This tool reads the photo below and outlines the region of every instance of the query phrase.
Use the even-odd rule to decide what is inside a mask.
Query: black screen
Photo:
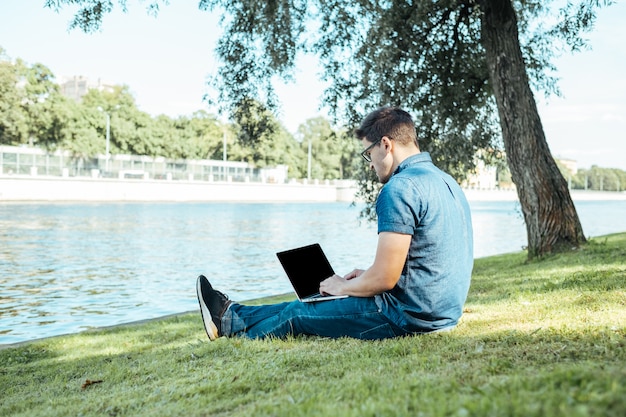
[[[279,260],[296,291],[301,298],[319,293],[319,286],[320,282],[333,275],[334,272],[319,244],[310,245],[277,253]]]

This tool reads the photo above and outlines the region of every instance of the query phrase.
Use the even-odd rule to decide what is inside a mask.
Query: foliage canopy
[[[175,159],[223,159],[225,141],[227,145],[227,158],[232,161],[244,161],[258,167],[287,164],[291,178],[306,177],[306,144],[311,140],[314,146],[312,157],[315,168],[313,178],[320,179],[348,178],[352,175],[356,152],[324,146],[328,139],[343,135],[342,131],[332,128],[328,121],[318,119],[315,123],[324,125],[324,130],[303,128],[295,137],[285,129],[263,104],[255,100],[246,100],[236,110],[234,123],[224,123],[205,111],[199,110],[190,116],[183,116],[173,119],[164,115],[153,117],[138,109],[128,86],[114,86],[101,91],[94,89],[90,90],[78,101],[64,97],[54,75],[45,65],[38,63],[29,65],[20,59],[12,60],[0,49],[0,144],[17,146],[24,145],[40,147],[52,151],[57,149],[70,150],[76,159],[92,158],[105,152],[106,115],[110,120],[111,153],[159,156]]]

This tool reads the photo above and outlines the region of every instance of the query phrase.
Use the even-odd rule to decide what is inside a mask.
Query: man
[[[473,262],[473,239],[469,206],[463,192],[452,177],[435,167],[428,153],[420,152],[414,124],[409,114],[399,108],[383,107],[369,114],[355,132],[365,148],[361,154],[383,185],[376,203],[378,222],[378,244],[373,264],[366,270],[357,269],[344,276],[333,276],[320,283],[321,294],[346,295],[350,297],[311,303],[296,301],[266,306],[246,306],[234,303],[220,292],[215,290],[204,276],[198,277],[197,290],[205,330],[211,340],[221,336],[239,336],[251,338],[280,337],[303,334],[331,337],[350,337],[362,339],[378,339],[450,329],[458,323],[469,288]]]

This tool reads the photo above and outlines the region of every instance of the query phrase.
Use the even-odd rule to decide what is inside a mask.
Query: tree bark
[[[511,0],[478,0],[483,14],[481,31],[483,45],[485,49],[490,78],[497,104],[507,159],[517,191],[526,225],[528,242],[528,255],[530,259],[550,253],[578,248],[585,240],[581,225],[567,186],[567,182],[559,170],[549,150],[524,63],[519,42],[517,19]]]

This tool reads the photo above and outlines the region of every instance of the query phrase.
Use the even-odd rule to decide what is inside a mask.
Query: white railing
[[[287,166],[281,166],[265,169],[258,169],[245,162],[210,160],[181,160],[134,155],[110,155],[107,171],[106,156],[86,157],[77,156],[67,151],[47,152],[43,149],[26,147],[0,146],[0,175],[5,176],[10,175],[105,178],[148,180],[220,181],[237,182],[264,182],[283,183],[287,181]]]

